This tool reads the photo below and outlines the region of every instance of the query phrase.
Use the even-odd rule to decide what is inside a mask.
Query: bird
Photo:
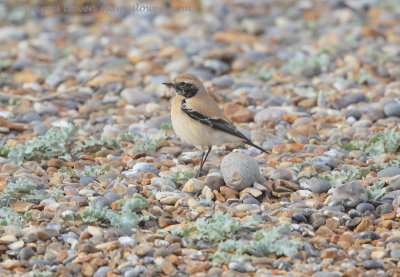
[[[200,166],[197,177],[201,176],[202,170],[205,162],[213,146],[228,143],[244,143],[252,146],[260,150],[265,153],[269,154],[270,152],[255,144],[237,129],[233,122],[228,119],[215,101],[210,95],[200,80],[195,74],[183,73],[176,76],[171,82],[161,83],[164,85],[175,90],[176,94],[172,101],[171,108],[171,120],[174,131],[181,140],[187,143],[200,146],[202,150],[202,154]]]

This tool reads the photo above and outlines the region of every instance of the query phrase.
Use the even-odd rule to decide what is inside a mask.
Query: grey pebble
[[[106,266],[102,266],[101,268],[100,266],[94,274],[93,277],[105,277],[109,271],[113,271],[112,270],[111,268]]]
[[[141,162],[136,164],[135,164],[132,169],[132,172],[137,173],[146,173],[150,172],[151,173],[158,174],[159,172],[159,171],[154,165],[150,163]]]
[[[364,203],[360,203],[356,206],[356,210],[360,212],[361,213],[365,213],[367,211],[373,212],[375,209],[375,208],[372,204],[363,202]]]
[[[298,223],[308,223],[308,221],[306,217],[305,218],[304,214],[300,213],[294,213],[292,216],[292,220]]]
[[[121,93],[121,98],[125,100],[128,103],[135,106],[142,104],[148,103],[153,101],[153,97],[149,94],[136,89],[129,88],[125,88]]]
[[[322,179],[308,179],[301,182],[300,183],[300,188],[303,189],[309,190],[316,193],[322,193],[329,192],[327,191],[331,188],[331,184],[326,180]]]
[[[358,182],[356,181],[352,181],[335,188],[333,191],[332,196],[335,201],[342,203],[346,206],[349,207],[355,207],[358,203],[366,201],[368,199],[367,192],[364,186]]]
[[[141,275],[145,272],[146,268],[143,266],[136,266],[135,268],[126,272],[125,271],[124,277],[136,277],[143,276]]]
[[[352,117],[356,119],[356,120],[360,119],[360,118],[362,114],[360,111],[360,110],[353,108],[346,110],[345,113],[346,118]]]
[[[242,204],[251,204],[260,205],[260,202],[256,199],[253,197],[249,195],[245,197],[242,202],[244,203]]]
[[[352,218],[360,217],[362,216],[360,212],[354,209],[351,209],[348,213],[348,215]]]
[[[43,120],[40,115],[36,112],[28,112],[24,114],[23,115],[21,119],[21,121],[25,123],[29,123],[35,121],[41,121]]]
[[[119,194],[111,191],[107,192],[103,195],[103,197],[108,203],[108,205],[122,198],[123,197]]]
[[[249,263],[248,262],[246,263],[230,262],[228,266],[229,268],[229,269],[241,272],[249,272],[256,271],[256,268]]]
[[[34,247],[30,246],[31,247],[25,247],[21,249],[18,255],[18,258],[21,260],[28,260],[32,257],[36,255],[36,252]]]
[[[398,103],[392,102],[394,103],[389,103],[384,106],[384,114],[389,117],[391,116],[400,117],[400,104]]]
[[[330,169],[334,169],[337,165],[334,159],[330,157],[320,156],[316,156],[312,161],[312,166],[315,168],[324,168],[328,167]]]
[[[342,275],[341,273],[335,272],[318,272],[311,275],[314,277],[341,277]]]
[[[251,186],[260,179],[260,170],[258,165],[256,161],[252,158],[248,156],[241,153],[231,153],[224,157],[221,163],[221,172],[227,186],[233,189],[240,191],[246,188]]]
[[[352,104],[356,104],[362,102],[366,102],[367,100],[367,99],[364,93],[352,93],[345,95],[340,101],[340,107],[344,107],[349,105]]]
[[[382,263],[378,261],[372,260],[368,260],[363,263],[364,268],[368,270],[371,269],[378,269],[383,267]]]
[[[400,168],[396,167],[389,167],[384,169],[383,169],[378,172],[377,175],[378,178],[387,177],[392,177],[398,175],[400,175]]]
[[[90,176],[81,176],[79,180],[79,184],[85,186],[94,181],[95,180],[94,177]]]
[[[223,76],[219,76],[213,79],[212,82],[213,83],[219,88],[227,88],[231,87],[234,83],[234,82],[233,78],[229,75],[221,75]]]
[[[205,185],[212,189],[213,190],[219,190],[220,187],[225,185],[225,182],[222,175],[218,172],[213,172],[208,174],[205,180]]]
[[[400,259],[400,249],[396,248],[397,249],[392,249],[390,252],[390,257],[396,259]]]
[[[363,239],[367,239],[376,240],[380,238],[380,236],[374,232],[372,231],[366,231],[359,233],[357,236],[358,238]]]
[[[41,136],[41,135],[45,135],[49,129],[50,128],[42,123],[43,122],[35,121],[37,122],[33,122],[33,131],[36,135]]]
[[[114,180],[119,177],[119,175],[114,173],[107,173],[103,174],[97,177],[97,181],[102,182],[110,182]]]
[[[153,177],[151,180],[151,185],[152,185],[161,189],[167,188],[176,189],[176,185],[171,179],[160,177]]]

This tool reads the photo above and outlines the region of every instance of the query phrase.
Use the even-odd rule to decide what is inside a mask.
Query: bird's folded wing
[[[187,104],[185,100],[183,100],[181,106],[181,110],[191,118],[201,123],[210,127],[224,132],[242,139],[248,143],[249,139],[236,129],[236,128],[233,123],[230,122],[224,119],[208,117],[200,113],[193,109]]]

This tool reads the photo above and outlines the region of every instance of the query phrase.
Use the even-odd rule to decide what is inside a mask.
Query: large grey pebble
[[[221,172],[227,186],[231,188],[239,191],[251,186],[260,179],[260,170],[258,165],[256,161],[252,158],[248,156],[241,153],[231,153],[224,157],[221,163]]]
[[[338,187],[333,190],[332,196],[335,201],[340,202],[344,205],[348,207],[355,207],[358,203],[367,201],[368,198],[366,189],[363,185],[356,181],[353,181],[346,183]]]
[[[135,106],[142,104],[148,103],[153,101],[153,97],[149,94],[136,89],[129,88],[125,88],[121,93],[121,97],[128,103]]]
[[[398,175],[400,175],[400,168],[396,167],[389,167],[382,170],[381,170],[377,173],[377,177],[379,178],[386,177],[392,177]]]
[[[308,179],[301,182],[300,183],[300,188],[303,189],[309,190],[316,193],[324,193],[328,191],[331,187],[331,185],[327,180],[321,179]]]
[[[389,116],[393,116],[400,117],[400,104],[398,103],[389,103],[384,106],[384,111],[385,115],[389,117]]]

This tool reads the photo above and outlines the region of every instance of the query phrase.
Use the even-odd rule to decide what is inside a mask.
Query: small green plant
[[[323,69],[324,68],[328,66],[330,62],[329,50],[323,48],[321,50],[309,53],[304,53],[304,55],[298,56],[291,59],[287,62],[281,67],[281,71],[285,72],[298,73],[304,68],[307,67],[318,67]]]
[[[356,179],[361,179],[366,177],[368,175],[367,174],[372,170],[368,167],[349,166],[351,167],[347,169],[347,171],[342,170],[338,171],[333,171],[330,173],[317,176],[317,178],[322,179],[324,179],[331,183],[332,186],[335,187],[339,186],[345,183],[352,181]]]
[[[358,73],[357,77],[356,78],[357,83],[360,84],[364,84],[367,80],[371,78],[372,76],[370,72],[364,68],[362,68]]]
[[[258,257],[264,257],[271,253],[274,253],[278,255],[291,256],[296,254],[301,243],[298,239],[292,238],[288,235],[284,235],[290,228],[289,224],[282,224],[271,229],[265,229],[254,232],[252,236],[251,240],[227,240],[219,244],[217,252],[212,255],[212,259],[217,259],[227,263],[234,261],[241,262]]]
[[[109,165],[105,165],[101,166],[85,166],[82,170],[63,166],[58,171],[58,172],[63,173],[65,173],[73,177],[78,178],[84,176],[90,176],[94,178],[96,178],[101,175],[109,171],[112,167]]]
[[[10,149],[11,147],[7,145],[0,145],[0,156],[3,157],[7,157],[10,151]]]
[[[26,179],[17,179],[15,183],[11,183],[6,186],[0,195],[0,206],[3,207],[7,207],[10,203],[14,201],[22,198],[23,196],[34,193],[35,190],[37,186],[33,183],[30,181]]]
[[[190,171],[186,171],[178,170],[179,171],[175,171],[170,175],[166,177],[170,179],[175,183],[179,183],[179,182],[187,180],[195,177],[195,173]]]
[[[35,269],[35,270],[31,272],[29,276],[38,277],[52,277],[56,276],[56,274],[48,270],[42,271],[38,270],[40,269]]]
[[[367,188],[368,197],[369,199],[378,200],[383,196],[391,190],[387,187],[385,187],[385,182],[383,181],[377,181]]]
[[[82,142],[78,141],[74,146],[71,151],[72,154],[76,154],[84,152],[90,150],[93,152],[97,151],[99,148],[104,147],[112,149],[120,149],[121,147],[120,143],[120,139],[116,138],[107,138],[103,136],[99,139],[97,139],[93,137],[91,137]]]
[[[160,127],[161,130],[165,131],[172,130],[173,128],[172,124],[170,123],[162,123]]]
[[[27,223],[27,219],[34,213],[30,211],[27,212],[23,215],[21,215],[17,212],[11,208],[7,207],[1,207],[0,210],[0,227],[3,226],[8,226],[12,225],[19,226],[23,226]]]
[[[272,79],[274,72],[275,74],[275,69],[273,68],[262,67],[259,71],[257,75],[257,78],[263,81],[270,81],[268,80]]]
[[[364,151],[371,156],[377,156],[386,153],[395,153],[399,150],[400,146],[400,132],[396,129],[386,129],[371,137],[367,142],[354,141],[349,143],[342,144],[338,144],[341,148],[349,150],[349,151],[354,150],[360,150]]]
[[[129,133],[121,134],[120,136],[120,140],[127,141],[132,141],[136,144],[135,145],[133,149],[134,152],[139,152],[152,153],[156,151],[160,142],[166,138],[165,130],[163,129],[163,125],[162,124],[161,129],[162,131],[156,135],[152,136],[148,135],[141,137],[141,136]],[[169,128],[167,124],[168,123],[164,123],[164,128]],[[172,124],[171,127],[172,129]]]
[[[149,216],[145,215],[141,215],[136,212],[146,208],[148,205],[147,201],[143,196],[137,195],[132,198],[123,200],[122,200],[120,204],[120,212],[115,212],[107,207],[102,206],[100,202],[91,202],[88,209],[82,213],[82,219],[84,222],[97,224],[97,225],[105,227],[110,226],[122,228],[129,228],[129,229],[138,227],[140,222],[148,220]]]
[[[177,233],[183,235],[190,245],[194,245],[198,241],[202,240],[207,241],[213,243],[219,242],[228,239],[233,238],[240,229],[254,225],[260,222],[260,219],[257,217],[250,220],[240,221],[234,218],[229,214],[225,214],[221,212],[216,212],[209,218],[202,217],[193,222],[186,227],[181,230],[177,230]]]
[[[160,142],[166,138],[166,136],[164,132],[160,132],[160,133],[154,136],[145,136],[143,137],[135,136],[134,141],[135,141],[135,145],[133,149],[134,152],[139,152],[152,153],[156,151]]]
[[[17,145],[14,147],[12,147],[8,154],[8,158],[10,162],[15,163],[21,164],[25,161],[39,159],[57,157],[65,153],[69,150],[68,148],[79,129],[79,126],[71,126],[67,128],[57,129],[52,129],[48,130],[46,134],[42,136],[39,136],[22,144]]]
[[[394,129],[386,129],[374,135],[369,141],[369,146],[364,150],[370,155],[380,155],[384,153],[395,153],[399,150],[400,144],[400,133],[398,130]]]

